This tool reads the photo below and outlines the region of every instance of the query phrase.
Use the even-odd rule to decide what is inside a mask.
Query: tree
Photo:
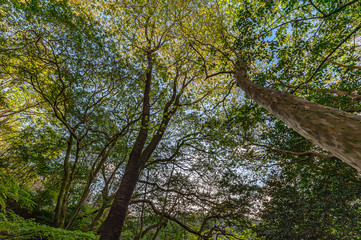
[[[360,112],[358,88],[359,68],[357,64],[359,56],[357,14],[360,10],[355,0],[344,4],[340,1],[317,2],[281,1],[137,1],[41,1],[8,1],[2,5],[6,11],[0,10],[2,31],[6,33],[1,38],[1,78],[7,81],[0,94],[11,99],[1,102],[1,111],[15,123],[4,131],[1,137],[7,142],[3,149],[1,170],[24,178],[23,185],[30,186],[29,191],[36,199],[37,210],[46,212],[39,221],[66,229],[100,230],[102,239],[117,239],[123,230],[123,222],[126,236],[165,238],[174,230],[174,236],[205,238],[221,236],[239,237],[250,225],[253,214],[250,206],[263,200],[257,194],[255,184],[267,167],[278,170],[277,164],[293,163],[303,156],[332,159],[336,157],[345,158],[358,169],[358,163],[350,160],[357,152],[352,130],[360,120],[354,112]],[[284,139],[265,134],[271,127],[282,125],[265,111],[249,101],[233,86],[237,83],[249,97],[302,134],[330,151],[333,155],[317,147],[290,130],[294,145],[280,145]],[[257,179],[245,181],[240,169]],[[341,150],[333,145],[340,143],[350,148]],[[12,101],[16,93],[20,93],[21,102]],[[31,110],[36,110],[36,116],[27,116]],[[259,168],[251,168],[254,162],[260,163]],[[297,174],[296,169],[291,169],[289,175]],[[285,160],[281,155],[295,156]]]
[[[311,59],[317,60],[320,55],[320,44],[330,44],[331,47],[328,54],[318,65],[317,69],[307,75],[301,75],[301,79],[305,77],[309,77],[294,88],[293,92],[306,84],[310,84],[313,79],[320,76],[319,72],[328,70],[323,66],[331,63],[330,58],[340,47],[343,51],[337,55],[337,59],[344,59],[349,55],[348,48],[358,57],[357,43],[351,42],[351,37],[355,36],[360,27],[347,25],[354,17],[353,13],[361,7],[354,1],[344,4],[338,2],[320,5],[325,9],[321,10],[312,3],[297,3],[293,1],[282,1],[276,4],[270,3],[256,6],[253,2],[248,7],[268,12],[272,15],[280,13],[283,17],[276,20],[272,25],[280,24],[272,29],[261,29],[267,22],[268,18],[257,12],[252,15],[246,7],[242,17],[253,19],[259,24],[255,27],[250,24],[241,31],[258,29],[260,33],[256,33],[250,38],[245,37],[239,42],[243,45],[240,49],[241,53],[236,53],[238,57],[234,70],[237,84],[248,96],[307,139],[324,148],[356,169],[361,170],[360,152],[361,142],[359,131],[361,120],[360,116],[310,102],[298,97],[263,87],[252,82],[248,76],[247,69],[252,62],[257,62],[252,57],[256,53],[250,53],[249,47],[256,43],[264,49],[268,47],[261,45],[272,44],[269,53],[273,55],[282,49],[288,56],[294,52],[297,52],[293,57],[297,59],[305,57],[309,54]],[[288,77],[287,83],[292,79],[296,83],[300,76],[298,72],[289,73],[284,72],[279,80],[284,85],[288,84],[280,79]],[[285,43],[283,35],[287,30],[284,26],[289,26],[292,31]],[[276,34],[275,41],[270,43],[265,40],[267,34]],[[339,24],[330,20],[337,15],[343,16]],[[291,50],[283,49],[278,45],[279,43],[290,45]],[[308,35],[315,34],[313,39],[307,41]],[[318,30],[312,25],[312,21],[319,25]],[[342,26],[347,26],[348,32],[343,32]],[[330,37],[330,35],[337,38],[324,40],[322,38]],[[322,24],[325,24],[328,28],[326,33]],[[275,65],[285,64],[280,60]],[[275,69],[280,72],[280,67]],[[299,19],[298,15],[304,17]],[[342,49],[342,45],[347,45]],[[260,74],[256,71],[255,75]],[[332,33],[328,32],[333,29]],[[260,70],[264,69],[263,65]],[[284,57],[280,54],[280,58]]]
[[[222,81],[215,81],[203,87],[200,83],[224,72],[219,66],[209,70],[208,63],[211,59],[217,62],[217,56],[211,55],[203,49],[197,49],[197,44],[188,39],[187,33],[192,33],[191,29],[197,21],[201,21],[201,16],[206,12],[204,3],[200,1],[181,2],[175,1],[168,2],[158,1],[150,1],[145,5],[141,2],[137,3],[129,2],[117,5],[117,11],[127,23],[118,30],[123,33],[120,37],[133,54],[139,54],[145,61],[143,93],[141,120],[140,128],[136,140],[130,153],[123,177],[108,216],[104,223],[101,232],[101,239],[115,239],[119,238],[130,200],[141,172],[164,135],[171,119],[179,110],[183,106],[191,105],[200,101],[209,96]],[[209,34],[201,36],[211,42]],[[150,113],[158,111],[163,113],[154,116]],[[150,104],[152,100],[156,101],[154,107]],[[155,91],[161,91],[158,97]]]
[[[127,219],[123,230],[125,234],[124,239],[142,236],[149,239],[164,238],[211,238],[217,236],[232,237],[237,238],[244,231],[251,226],[247,216],[253,209],[253,200],[257,187],[252,179],[239,172],[241,162],[231,149],[235,146],[239,146],[243,138],[234,139],[230,133],[229,124],[222,121],[224,115],[220,116],[216,114],[212,117],[194,112],[181,117],[182,121],[175,122],[170,126],[173,131],[173,136],[162,140],[159,149],[153,154],[154,160],[150,160],[146,167],[133,196],[130,207],[131,211]]]

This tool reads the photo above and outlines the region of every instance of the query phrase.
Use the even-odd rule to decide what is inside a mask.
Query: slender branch
[[[330,60],[328,61],[335,65],[340,67],[347,68],[354,68],[360,70],[361,70],[361,66],[355,65],[356,66],[349,65],[345,65],[340,63],[334,62]]]
[[[262,34],[266,34],[278,28],[291,23],[302,21],[306,21],[316,19],[320,19],[324,18],[320,16],[316,16],[314,17],[304,18],[294,19],[283,23],[278,25],[279,26],[276,26],[262,33]]]
[[[324,19],[329,17],[339,12],[348,6],[353,4],[359,1],[360,0],[354,0],[342,6],[327,14],[325,14],[310,1],[311,5],[317,9],[322,15],[323,16],[317,16],[306,18],[294,19],[283,23],[270,29],[263,33],[263,34],[268,33],[278,28],[288,24],[291,23],[301,21],[306,21],[316,19]]]
[[[350,5],[351,5],[359,1],[360,0],[355,0],[353,1],[352,1],[348,3],[347,3],[344,5],[340,7],[328,14],[323,17],[326,18],[334,14],[339,12],[343,9]]]
[[[301,86],[309,83],[321,68],[326,61],[342,46],[347,40],[361,28],[361,24],[360,24],[345,38],[328,54],[317,68],[310,78],[306,81],[307,82],[302,83],[291,92],[291,94],[295,93]]]
[[[308,89],[313,91],[326,93],[335,94],[341,96],[346,96],[352,99],[361,100],[361,95],[352,93],[347,93],[349,92],[333,89],[319,89],[303,87],[302,86],[297,88],[299,89]],[[290,88],[294,89],[298,87],[294,86],[290,86],[288,85],[285,87]]]
[[[324,16],[326,16],[326,14],[315,5],[312,0],[309,0],[310,4],[320,13]]]
[[[206,79],[222,74],[234,74],[234,71],[222,71],[209,75],[207,75],[205,79]]]
[[[142,238],[151,230],[155,228],[162,227],[167,225],[168,219],[165,219],[163,222],[159,223],[159,222],[155,224],[148,226],[141,234],[141,238]]]
[[[301,157],[302,156],[308,156],[324,158],[329,159],[334,158],[334,156],[332,155],[309,151],[305,152],[296,152],[288,150],[273,148],[269,146],[261,144],[252,143],[251,145],[262,147],[272,151],[289,155],[297,156]]]
[[[183,228],[189,232],[198,236],[202,238],[206,238],[202,234],[194,230],[181,222],[181,221],[174,217],[168,214],[164,213],[157,209],[152,201],[144,199],[140,199],[138,200],[134,200],[130,202],[130,206],[131,204],[144,203],[142,202],[149,204],[154,212],[158,215],[162,215],[168,219],[176,223]]]

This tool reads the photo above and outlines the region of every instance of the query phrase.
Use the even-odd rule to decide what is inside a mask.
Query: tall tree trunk
[[[290,94],[280,92],[265,88],[250,81],[247,75],[245,66],[242,60],[239,58],[239,64],[234,67],[236,81],[238,86],[245,92],[248,97],[266,109],[277,118],[285,123],[304,137],[321,147],[327,150],[337,157],[356,169],[361,171],[361,117],[353,114],[314,103],[308,101]]]
[[[148,134],[150,117],[150,95],[152,76],[153,63],[152,56],[153,51],[147,52],[148,68],[146,75],[146,82],[144,92],[142,115],[141,125],[138,136],[130,154],[123,178],[117,192],[109,213],[102,227],[100,240],[118,240],[121,233],[126,214],[130,200],[139,178],[140,173],[161,140],[172,116],[174,115],[179,107],[180,97],[186,85],[184,82],[181,90],[177,95],[177,81],[179,76],[177,75],[174,80],[173,93],[169,101],[165,104],[164,108],[163,117],[156,132],[145,148],[145,144],[148,138]]]
[[[124,222],[128,208],[129,203],[139,178],[140,170],[140,159],[139,154],[131,154],[129,158],[128,163],[126,167],[125,172],[118,190],[116,193],[114,200],[109,213],[103,225],[103,229],[101,229],[101,235],[100,240],[118,240],[121,233]]]
[[[110,204],[115,196],[116,195],[113,195],[109,196],[109,186],[116,173],[119,169],[122,164],[124,163],[126,155],[124,155],[124,157],[117,165],[107,180],[106,175],[105,168],[102,168],[102,173],[105,184],[102,191],[102,205],[97,214],[90,225],[89,230],[91,231],[97,226],[99,221],[105,210],[106,209],[111,205],[108,204]]]
[[[77,142],[75,156],[75,160],[72,167],[71,172],[67,185],[65,189],[64,195],[60,210],[59,227],[62,228],[64,227],[65,221],[66,216],[67,204],[69,197],[72,182],[75,176],[75,172],[76,168],[79,158],[80,148],[80,143],[78,139]]]
[[[98,156],[91,170],[90,171],[87,182],[85,186],[82,194],[81,197],[78,202],[77,206],[72,215],[65,229],[69,229],[72,225],[77,217],[80,211],[82,206],[85,202],[90,192],[91,188],[91,186],[98,173],[105,162],[109,157],[115,146],[118,138],[115,138],[111,144],[108,150],[106,149],[109,145],[109,143],[106,144],[102,151]],[[96,168],[95,169],[96,164],[98,161],[98,159],[101,159]]]
[[[121,233],[127,210],[133,193],[139,178],[140,172],[142,170],[160,141],[165,131],[172,116],[174,115],[178,108],[180,94],[176,98],[172,98],[168,103],[175,102],[175,106],[169,111],[168,110],[169,106],[166,106],[161,124],[156,133],[146,148],[142,152],[141,150],[145,144],[145,139],[141,138],[147,136],[139,134],[138,138],[130,154],[127,166],[119,188],[117,192],[109,213],[102,227],[100,240],[118,240]]]
[[[57,227],[59,226],[59,217],[62,203],[63,203],[64,198],[64,193],[69,176],[70,172],[69,162],[71,150],[73,145],[73,139],[72,135],[70,135],[67,148],[63,166],[64,166],[64,175],[62,181],[61,187],[59,191],[59,195],[58,195],[56,207],[54,213],[55,211],[55,214],[53,222],[54,226]]]

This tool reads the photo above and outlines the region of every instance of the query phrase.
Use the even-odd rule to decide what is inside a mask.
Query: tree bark
[[[118,240],[121,233],[130,200],[139,178],[140,170],[140,159],[138,154],[134,154],[129,157],[128,163],[126,167],[125,172],[120,185],[109,213],[104,223],[100,240]]]
[[[285,123],[294,130],[307,139],[319,146],[327,150],[337,157],[356,169],[361,171],[361,117],[359,116],[311,102],[287,93],[284,93],[265,88],[250,81],[247,75],[246,69],[243,61],[239,59],[239,63],[234,66],[235,76],[238,85],[246,94],[250,98],[273,114],[277,118]]]

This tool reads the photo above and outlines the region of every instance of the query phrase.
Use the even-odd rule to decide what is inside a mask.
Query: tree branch
[[[354,66],[350,65],[346,65],[339,63],[328,60],[330,62],[333,64],[335,64],[337,66],[345,68],[353,68],[361,70],[361,66],[357,66],[357,65]]]
[[[361,100],[361,95],[352,93],[347,93],[349,92],[333,89],[320,89],[310,88],[299,86],[300,87],[292,86],[287,85],[286,87],[296,89],[294,88],[303,89],[308,89],[313,91],[326,93],[335,94],[341,96],[346,96],[352,99]]]
[[[196,231],[184,224],[180,221],[174,217],[157,209],[152,201],[145,199],[140,199],[138,200],[134,200],[130,202],[130,206],[132,204],[145,203],[149,204],[154,212],[158,215],[162,215],[168,219],[176,223],[187,231],[200,237],[204,239],[207,238],[200,233]]]
[[[328,54],[317,68],[310,78],[306,81],[307,82],[302,83],[291,92],[291,94],[295,93],[301,86],[309,83],[321,68],[326,61],[342,46],[347,40],[361,28],[361,24],[360,24],[345,38]]]
[[[273,148],[269,146],[261,144],[252,143],[251,145],[262,147],[272,151],[288,155],[299,156],[299,157],[304,156],[318,157],[327,159],[336,158],[332,155],[319,153],[317,152],[308,151],[306,152],[296,152],[288,150]]]

